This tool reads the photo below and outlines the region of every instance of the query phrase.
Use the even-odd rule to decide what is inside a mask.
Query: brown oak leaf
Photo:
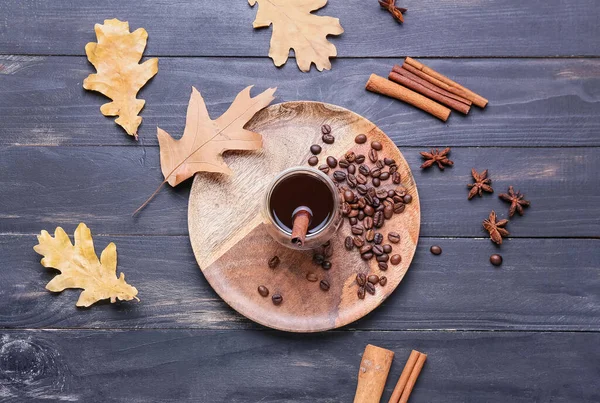
[[[496,215],[495,211],[492,211],[489,216],[489,218],[483,221],[483,227],[489,232],[491,240],[498,245],[502,245],[502,238],[508,236],[509,232],[504,228],[508,223],[509,221],[505,219],[498,221]]]
[[[113,304],[117,299],[127,301],[134,299],[138,300],[136,288],[126,283],[122,272],[119,277],[116,276],[117,256],[115,243],[111,243],[104,249],[99,260],[96,255],[90,229],[84,223],[80,223],[74,233],[74,246],[68,236],[61,227],[57,227],[53,237],[45,230],[37,237],[39,243],[34,246],[34,250],[44,257],[40,263],[45,267],[50,267],[61,271],[45,286],[49,291],[60,292],[67,288],[79,288],[83,290],[75,306],[82,307],[87,307],[101,300],[110,299]]]
[[[84,89],[97,91],[112,99],[112,102],[102,105],[100,109],[102,114],[106,116],[118,116],[116,123],[123,127],[129,135],[133,136],[137,139],[137,130],[143,119],[138,114],[145,105],[145,101],[136,98],[138,92],[158,71],[158,58],[151,59],[139,64],[146,45],[148,34],[142,27],[130,34],[128,22],[123,22],[116,19],[104,20],[104,25],[96,24],[95,29],[98,43],[91,42],[86,45],[85,49],[88,59],[97,70],[97,74],[91,74],[84,80],[83,85]]]
[[[232,172],[222,159],[221,154],[228,150],[256,150],[262,148],[262,138],[260,134],[244,129],[244,125],[260,110],[269,105],[272,101],[276,88],[270,88],[255,97],[250,97],[251,86],[241,91],[225,113],[215,120],[211,120],[204,101],[199,91],[193,87],[188,107],[184,132],[183,136],[178,140],[173,139],[168,133],[157,127],[160,150],[161,169],[165,178],[171,186],[175,186],[199,172],[215,172],[228,174]]]
[[[298,67],[302,72],[309,72],[313,62],[319,71],[332,69],[329,58],[337,55],[336,47],[326,39],[327,35],[341,35],[344,31],[337,18],[315,15],[310,13],[327,5],[327,0],[248,0],[251,7],[259,2],[259,8],[252,27],[257,28],[273,26],[269,55],[273,59],[275,66],[280,66],[286,63],[291,49],[293,49]]]

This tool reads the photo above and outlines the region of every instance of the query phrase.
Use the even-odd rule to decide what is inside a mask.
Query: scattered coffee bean
[[[359,299],[364,299],[365,297],[365,288],[363,287],[359,287],[357,291],[357,295]]]
[[[356,225],[358,223],[358,219],[355,217],[351,217],[350,219],[349,217],[349,221],[350,225]]]
[[[361,209],[364,209],[366,206],[366,201],[364,197],[360,197],[357,203],[358,203],[358,207]]]
[[[319,162],[318,157],[314,156],[313,156],[308,159],[308,164],[311,166],[316,166],[318,163]]]
[[[398,171],[398,169],[397,165],[394,164],[389,167],[390,176],[391,175],[392,175]]]
[[[364,286],[366,282],[366,275],[363,273],[358,273],[356,277],[356,281],[359,286]]]
[[[330,289],[330,285],[328,281],[326,280],[321,280],[320,283],[320,288],[324,291],[328,291]]]
[[[499,266],[502,264],[503,260],[502,256],[498,254],[494,254],[490,256],[490,262],[495,266]]]
[[[347,236],[345,239],[344,244],[345,248],[349,251],[351,251],[354,247],[354,245],[353,240],[351,236]]]
[[[370,168],[363,164],[361,164],[358,169],[360,174],[364,175],[365,176],[369,176],[370,174]]]
[[[381,183],[379,178],[373,178],[372,181],[373,186],[375,187],[379,187]]]
[[[274,294],[272,297],[272,301],[274,305],[280,305],[282,303],[283,299],[281,295],[279,294]]]
[[[405,195],[403,198],[404,203],[406,204],[410,204],[412,201],[412,196],[410,195]]]
[[[325,259],[323,255],[317,253],[313,255],[313,262],[319,265],[321,265]]]
[[[382,243],[384,237],[383,236],[381,233],[378,232],[374,234],[373,242],[378,245]]]
[[[378,276],[374,274],[373,275],[369,275],[367,279],[368,282],[375,285],[376,284],[379,282],[379,276]]]
[[[328,174],[330,170],[329,166],[327,164],[323,164],[318,167],[319,170],[326,174]]]
[[[353,209],[348,215],[349,218],[356,217],[359,215],[359,210],[355,209]]]
[[[401,180],[400,174],[398,172],[394,172],[392,175],[392,182],[395,184],[400,184]]]
[[[353,176],[356,172],[356,165],[352,164],[348,166],[347,170],[348,174],[353,174]]]
[[[398,204],[394,204],[393,211],[395,214],[399,214],[405,211],[405,205],[402,203],[396,203]]]
[[[372,201],[371,205],[375,208],[375,211],[380,211],[381,209],[379,208],[381,204],[381,203],[380,199],[376,198],[375,197]]]
[[[430,252],[435,255],[440,255],[442,253],[442,249],[441,247],[437,245],[434,245],[430,247]]]
[[[368,205],[366,206],[365,206],[363,210],[367,216],[373,216],[375,212],[374,208],[372,206]]]
[[[353,236],[353,241],[354,245],[358,248],[361,248],[365,243],[364,239],[363,238],[359,236],[355,236],[354,238]]]
[[[381,174],[381,169],[377,168],[375,168],[371,170],[371,177],[375,178],[379,178]]]
[[[393,190],[388,190],[387,195],[387,197],[392,197],[392,199],[395,195],[395,191]]]
[[[375,295],[376,291],[375,286],[371,283],[367,282],[365,285],[365,289],[369,294],[374,295]]]
[[[372,242],[374,239],[374,234],[375,234],[373,229],[369,229],[371,230],[368,230],[365,236],[365,238],[368,242]]]
[[[323,124],[321,128],[322,135],[323,134],[330,134],[332,130],[330,125],[328,124]]]
[[[348,172],[347,178],[347,182],[350,188],[356,188],[356,187],[358,184],[356,178],[353,174],[349,173]]]
[[[388,235],[388,240],[392,243],[399,243],[400,241],[400,236],[398,233],[394,232],[389,232]]]
[[[384,254],[377,256],[376,260],[379,262],[387,262],[389,259],[389,255],[385,253]]]
[[[322,149],[322,147],[316,144],[315,144],[310,147],[311,154],[317,155],[321,153]]]
[[[330,145],[334,143],[335,142],[335,138],[333,135],[329,134],[323,134],[322,139],[323,142]]]
[[[366,216],[363,221],[363,225],[366,230],[368,230],[372,228],[373,226],[373,221],[372,217],[368,216]]]
[[[373,253],[372,252],[368,252],[366,253],[361,255],[361,257],[362,259],[367,261],[371,259],[373,257]]]
[[[368,244],[364,244],[359,250],[360,253],[363,254],[364,254],[371,251],[372,249],[372,245]]]
[[[374,227],[376,228],[380,228],[383,226],[384,222],[384,217],[383,212],[379,211],[376,211],[373,218],[374,222]]]
[[[371,188],[368,189],[368,194],[373,198],[377,197],[376,196],[376,189],[371,187]]]
[[[379,283],[381,286],[385,286],[387,283],[387,277],[383,276],[382,275],[379,279]]]
[[[352,191],[348,190],[343,193],[344,199],[345,201],[349,203],[353,201],[354,197],[354,193]]]
[[[378,160],[378,154],[376,150],[374,149],[370,149],[368,153],[369,160],[373,163],[376,163]]]
[[[343,159],[342,158],[339,162],[339,164],[340,168],[344,168],[344,169],[348,168],[350,164],[347,160]]]
[[[383,148],[382,144],[378,141],[373,141],[371,144],[372,149],[376,150],[377,151],[381,151]]]
[[[373,253],[377,256],[384,254],[383,248],[381,245],[375,244],[372,249]]]
[[[258,287],[258,293],[263,297],[267,297],[269,295],[269,291],[268,288],[263,285],[262,285]]]
[[[356,226],[352,226],[351,229],[352,234],[357,235],[362,235],[363,233],[363,227],[359,225],[354,225]]]
[[[280,261],[280,258],[277,256],[273,256],[268,262],[269,269],[270,268],[275,268],[279,265]]]
[[[331,168],[335,168],[337,165],[338,164],[337,159],[332,156],[328,156],[326,159],[326,161],[327,165]]]
[[[355,142],[358,144],[364,144],[367,140],[367,136],[364,134],[360,134],[355,137]]]
[[[383,211],[384,215],[384,216],[386,219],[390,219],[393,215],[394,213],[394,209],[392,205],[388,205],[386,206],[385,207]]]
[[[380,169],[380,170],[384,168],[385,166],[382,160],[377,160],[375,163],[376,168]]]
[[[385,253],[389,253],[388,254],[392,252],[392,246],[388,244],[384,244],[386,245],[383,245],[383,249]]]
[[[376,197],[380,199],[385,199],[388,195],[388,191],[384,189],[380,189],[376,190]]]
[[[358,184],[365,185],[367,182],[367,178],[363,175],[359,173],[360,174],[356,175],[356,179]]]
[[[345,154],[345,158],[348,163],[353,163],[355,161],[356,157],[355,153],[352,151],[350,151]]]
[[[362,164],[365,160],[366,159],[364,155],[362,154],[358,154],[360,155],[357,155],[355,160],[356,164]]]
[[[359,194],[364,195],[367,193],[368,188],[363,184],[359,184],[358,186],[357,184],[356,190],[357,190]]]
[[[387,157],[385,158],[384,159],[384,164],[387,166],[389,166],[395,163],[395,160]]]
[[[390,175],[389,172],[382,172],[379,178],[381,181],[385,181],[389,179]]]
[[[400,255],[398,254],[394,254],[390,259],[390,263],[394,265],[398,265],[401,261],[402,260]]]
[[[338,170],[333,173],[333,177],[337,182],[341,182],[345,180],[346,178],[346,173],[340,170]]]
[[[343,202],[341,208],[341,210],[343,215],[348,215],[351,213],[352,209],[349,203],[345,202]]]
[[[325,270],[327,270],[331,269],[332,265],[333,264],[329,261],[323,261],[323,264],[322,262],[321,267]]]
[[[378,266],[380,270],[385,271],[388,269],[388,264],[385,262],[378,262]]]

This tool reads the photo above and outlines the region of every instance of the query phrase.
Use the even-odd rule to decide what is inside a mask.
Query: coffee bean
[[[375,163],[376,168],[380,169],[380,170],[384,168],[385,166],[382,160],[377,160]]]
[[[378,266],[380,270],[385,271],[388,269],[388,264],[385,262],[378,262]]]
[[[403,212],[405,209],[405,205],[402,203],[397,203],[399,204],[394,204],[393,211],[395,214],[399,214]]]
[[[375,178],[379,178],[379,177],[381,174],[381,169],[377,168],[375,168],[371,170],[371,177]]]
[[[374,237],[373,242],[378,245],[382,243],[383,239],[383,235],[380,233],[378,232],[374,234]]]
[[[367,230],[371,229],[373,226],[373,221],[372,217],[368,216],[364,218],[363,223],[364,228]]]
[[[367,189],[366,185],[362,184],[358,184],[356,188],[359,194],[364,195],[366,194],[368,189]]]
[[[324,270],[328,270],[331,269],[332,265],[333,264],[329,261],[324,261],[321,265]]]
[[[363,245],[364,247],[365,242],[363,238],[359,236],[354,236],[353,238],[353,242],[356,247],[361,248]]]
[[[372,252],[368,252],[366,253],[361,255],[361,258],[366,261],[367,261],[373,258],[373,256],[374,256]]]
[[[345,158],[348,163],[353,163],[355,161],[356,157],[355,153],[352,151],[350,151],[345,154]]]
[[[308,159],[308,163],[310,166],[314,166],[318,164],[319,161],[318,158],[319,157],[313,156]]]
[[[361,209],[363,209],[367,206],[366,201],[364,197],[360,197],[358,200],[358,207]]]
[[[373,186],[375,187],[379,187],[381,183],[379,178],[373,178],[372,181]]]
[[[403,199],[404,203],[406,204],[410,204],[412,201],[412,196],[410,195],[405,195]]]
[[[350,219],[349,217],[349,221],[350,225],[356,225],[358,221],[359,220],[355,217],[351,217]]]
[[[310,282],[314,282],[318,281],[318,278],[316,274],[312,273],[308,273],[306,277],[306,279]]]
[[[377,207],[375,208],[376,212],[379,211],[383,211],[383,210],[385,206],[378,200],[380,199],[376,199],[379,201],[376,203],[374,203],[374,205],[377,204]]]
[[[347,182],[350,188],[356,188],[357,184],[358,186],[356,178],[353,174],[349,173],[348,172],[347,178]]]
[[[346,173],[340,170],[338,170],[333,173],[333,178],[338,182],[343,182],[346,178]]]
[[[389,253],[388,254],[392,252],[392,246],[388,244],[384,244],[386,245],[383,245],[383,249],[385,253]]]
[[[347,169],[348,174],[353,174],[353,176],[356,172],[356,165],[352,164],[350,164]]]
[[[372,207],[374,207],[376,211],[379,210],[379,205],[380,207],[381,203],[380,199],[375,197],[376,198],[373,198],[371,203]]]
[[[387,157],[385,158],[384,159],[384,164],[387,166],[389,166],[395,163],[395,160]]]
[[[364,144],[367,140],[367,136],[364,134],[360,134],[355,137],[355,142],[358,144]]]
[[[351,229],[352,234],[357,235],[362,235],[363,231],[363,230],[362,226],[358,225],[354,225],[356,226],[352,226]]]
[[[392,243],[399,243],[400,241],[400,236],[398,233],[394,232],[389,232],[388,235],[388,240]]]
[[[384,253],[383,248],[381,245],[375,244],[372,249],[373,253],[377,256],[379,256],[383,254]]]
[[[365,216],[364,211],[360,210],[359,211],[358,216],[358,220],[361,221],[365,218]]]
[[[319,253],[315,253],[313,256],[313,262],[315,262],[317,264],[322,264],[326,257]]]
[[[374,222],[374,227],[376,228],[380,228],[383,226],[384,222],[384,217],[383,212],[379,211],[376,211],[373,218]]]
[[[349,162],[344,159],[341,159],[339,162],[340,169],[341,168],[345,168],[343,169],[349,168],[347,167],[351,164]]]
[[[367,279],[368,282],[374,285],[378,283],[379,281],[379,276],[372,274],[373,275],[369,275]]]
[[[281,295],[279,294],[274,294],[272,297],[272,301],[274,305],[280,305],[282,303],[283,299]]]
[[[402,260],[401,255],[398,254],[394,254],[390,259],[390,263],[394,265],[398,265],[401,261]]]
[[[388,191],[384,189],[378,189],[376,192],[376,196],[380,199],[384,199],[388,197]]]
[[[280,258],[277,256],[273,256],[268,262],[269,269],[270,268],[275,268],[279,265],[280,261]]]
[[[368,242],[372,242],[374,238],[374,234],[375,234],[373,229],[369,229],[371,230],[368,230],[365,236],[365,238]]]
[[[388,190],[387,195],[389,197],[394,197],[395,193],[394,190]]]
[[[354,197],[354,193],[352,191],[348,190],[343,193],[344,199],[345,201],[349,203],[353,201]]]
[[[392,182],[397,185],[400,184],[400,174],[398,172],[394,172],[392,175]]]
[[[387,278],[385,276],[381,276],[379,279],[379,283],[381,286],[385,286],[387,283]]]
[[[372,245],[368,244],[364,244],[359,250],[360,254],[364,254],[371,251],[372,249]]]
[[[367,178],[363,175],[359,173],[360,174],[356,175],[356,179],[358,184],[365,185],[367,182]]]
[[[311,153],[315,155],[319,155],[322,150],[321,146],[315,144],[310,147],[310,149]]]
[[[372,206],[367,205],[367,206],[364,207],[364,213],[368,216],[374,216],[372,215],[376,212],[375,211]]]
[[[369,176],[371,171],[370,172],[370,168],[363,164],[361,164],[358,169],[359,169],[359,173],[365,176]]]
[[[329,134],[323,134],[322,139],[323,142],[330,145],[334,143],[335,142],[335,138],[333,135]]]
[[[357,155],[355,160],[356,164],[362,164],[365,160],[365,156],[362,154],[358,154],[360,155]]]
[[[430,247],[430,252],[435,255],[440,255],[442,253],[442,249],[441,247],[437,245],[434,245]]]
[[[351,236],[347,236],[345,239],[344,244],[345,248],[349,251],[353,249],[354,248],[354,244]]]
[[[328,281],[326,280],[321,280],[320,283],[320,288],[324,291],[328,291],[330,289],[330,285]]]
[[[356,277],[356,281],[359,286],[364,286],[366,282],[366,275],[363,273],[358,273]]]
[[[323,134],[330,134],[332,130],[330,125],[328,124],[323,124],[321,128],[322,135]]]
[[[378,141],[373,141],[371,144],[372,149],[376,150],[377,151],[381,151],[383,148],[382,144]]]
[[[502,256],[498,254],[494,254],[490,256],[490,262],[495,266],[499,266],[502,264],[503,260]]]
[[[357,291],[357,295],[359,299],[364,299],[365,297],[365,288],[363,287],[359,287]]]
[[[394,212],[392,205],[386,205],[383,211],[384,215],[385,219],[389,219],[393,216]]]
[[[399,186],[399,187],[395,189],[395,194],[398,196],[403,198],[406,194],[406,188],[402,187],[404,186]]]
[[[384,254],[377,256],[376,260],[379,262],[387,262],[389,259],[389,255],[385,253]]]
[[[328,156],[326,159],[326,161],[327,165],[331,168],[335,168],[337,165],[337,159],[332,156]]]
[[[365,289],[369,294],[374,295],[375,295],[376,291],[375,286],[371,283],[367,282],[365,285]]]
[[[350,213],[348,214],[348,218],[357,217],[359,214],[359,210],[355,209],[352,209]]]
[[[323,164],[319,166],[318,169],[323,172],[323,173],[328,174],[330,169],[328,165],[324,164]]]
[[[372,163],[376,163],[378,159],[378,154],[376,150],[374,149],[370,149],[368,153],[368,157],[369,159]]]
[[[382,172],[379,178],[381,181],[385,181],[389,179],[390,175],[389,172]]]
[[[258,293],[263,297],[267,297],[269,295],[269,291],[268,288],[263,285],[262,285],[258,287]]]
[[[343,202],[341,208],[342,214],[345,215],[349,215],[352,210],[350,204],[346,202]]]

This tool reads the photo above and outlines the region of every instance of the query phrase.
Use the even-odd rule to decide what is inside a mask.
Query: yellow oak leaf
[[[83,81],[83,87],[87,90],[97,91],[112,99],[113,102],[102,105],[100,109],[102,114],[106,116],[118,116],[116,123],[123,127],[129,135],[133,136],[137,139],[137,130],[142,121],[138,114],[145,105],[145,101],[136,98],[138,92],[158,71],[158,58],[151,59],[139,64],[146,45],[148,34],[142,27],[130,34],[128,22],[123,22],[116,19],[104,20],[104,25],[96,24],[95,29],[98,43],[91,42],[86,45],[85,49],[88,59],[97,70],[97,74],[91,74]]]
[[[294,49],[297,65],[302,72],[309,72],[313,62],[319,71],[332,69],[329,58],[337,55],[336,47],[326,39],[327,35],[341,35],[344,31],[337,18],[325,16],[318,16],[310,13],[323,7],[327,4],[327,0],[248,0],[251,7],[259,2],[259,7],[253,26],[255,28],[267,27],[273,24],[273,30],[270,45],[269,57],[273,59],[275,66],[281,66],[287,62],[289,55],[290,49]]]
[[[260,134],[244,129],[244,125],[260,110],[269,105],[272,101],[276,88],[270,88],[253,98],[250,95],[251,86],[241,91],[225,113],[215,120],[211,120],[204,101],[199,91],[193,87],[187,111],[186,122],[183,136],[178,140],[173,139],[168,133],[157,127],[157,133],[160,149],[160,157],[162,173],[169,184],[175,186],[199,172],[213,172],[231,174],[231,171],[221,157],[223,152],[229,150],[259,150],[262,146],[262,138]]]
[[[136,288],[126,283],[122,272],[117,279],[116,273],[117,259],[116,247],[114,243],[110,243],[103,251],[99,261],[96,255],[90,230],[84,223],[80,223],[75,232],[74,236],[75,244],[71,244],[69,237],[61,227],[57,227],[54,234],[54,238],[44,229],[37,238],[39,243],[34,246],[34,250],[44,257],[40,263],[45,267],[55,268],[60,271],[46,286],[49,291],[60,292],[68,288],[79,288],[83,290],[75,306],[82,307],[87,307],[101,300],[110,299],[113,304],[117,299],[127,301],[134,299],[138,300]]]

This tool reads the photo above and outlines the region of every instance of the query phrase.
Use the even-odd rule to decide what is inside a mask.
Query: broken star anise
[[[508,236],[509,232],[504,228],[509,221],[505,219],[497,221],[496,213],[492,210],[489,216],[489,218],[483,221],[483,227],[489,232],[491,240],[500,246],[502,243],[502,238]]]
[[[395,4],[396,0],[379,0],[379,2],[380,6],[390,12],[396,21],[402,23],[404,22],[403,13],[407,11],[407,9],[405,8],[396,7]]]
[[[530,206],[530,202],[524,199],[525,195],[522,194],[518,191],[514,192],[513,186],[509,186],[508,194],[503,193],[499,195],[499,198],[507,202],[510,202],[511,204],[509,212],[509,217],[512,217],[517,211],[521,216],[524,214],[523,207],[527,207]]]
[[[454,161],[449,160],[447,156],[451,150],[449,147],[440,152],[438,149],[433,149],[429,152],[420,152],[421,156],[426,160],[421,166],[421,168],[428,168],[436,162],[440,170],[444,170],[445,166],[452,166]]]
[[[477,194],[481,197],[483,191],[493,193],[493,189],[490,185],[492,181],[487,177],[488,171],[486,168],[482,173],[478,173],[473,167],[472,172],[472,176],[475,182],[472,184],[468,184],[468,188],[471,189],[468,196],[469,200],[473,198]]]

